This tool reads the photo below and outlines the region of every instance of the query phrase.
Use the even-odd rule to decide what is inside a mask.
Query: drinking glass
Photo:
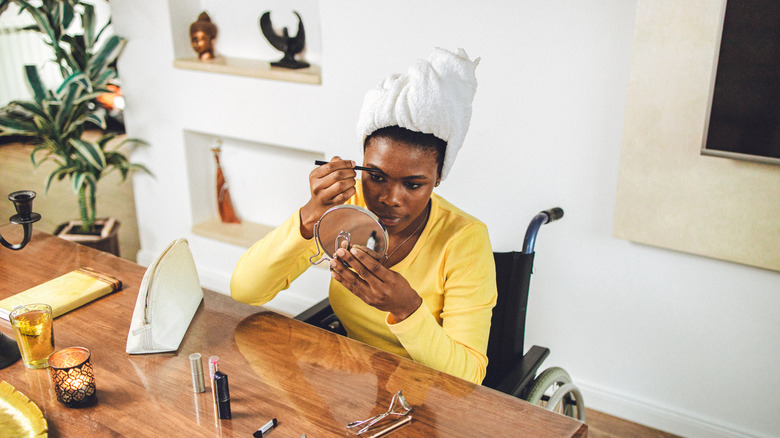
[[[24,365],[28,368],[35,369],[48,367],[48,359],[54,351],[53,324],[52,309],[49,305],[41,303],[32,303],[34,304],[21,305],[14,308],[8,317],[13,327],[18,346],[20,350]]]

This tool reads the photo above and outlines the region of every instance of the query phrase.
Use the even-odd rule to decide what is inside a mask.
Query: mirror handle
[[[315,241],[317,249],[317,253],[309,258],[309,262],[313,265],[317,265],[321,263],[325,259],[324,254],[325,256],[323,249],[320,247],[318,231],[319,221],[317,221],[314,226],[314,235],[313,237]],[[322,253],[322,257],[318,261],[314,261],[315,258],[321,255]]]

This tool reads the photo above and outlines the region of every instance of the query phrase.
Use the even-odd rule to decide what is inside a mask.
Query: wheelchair
[[[492,317],[487,354],[489,361],[483,385],[522,399],[551,411],[574,418],[584,422],[586,418],[583,397],[567,372],[559,367],[550,367],[537,374],[542,363],[551,351],[547,348],[534,345],[524,354],[524,333],[530,281],[535,253],[534,248],[537,235],[541,226],[562,218],[564,213],[561,208],[556,207],[536,214],[527,227],[522,252],[494,253],[498,294]],[[330,306],[327,298],[319,303],[296,316],[297,320],[346,336],[346,332]]]

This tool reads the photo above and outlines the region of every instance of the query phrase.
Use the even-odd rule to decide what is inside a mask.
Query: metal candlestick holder
[[[32,202],[36,195],[36,192],[27,190],[12,192],[8,197],[10,201],[14,204],[17,214],[10,217],[10,223],[15,224],[22,225],[24,230],[23,240],[17,244],[12,244],[8,242],[0,235],[0,243],[7,248],[14,250],[19,250],[26,246],[29,242],[32,236],[32,224],[40,220],[41,215],[32,211]],[[4,333],[0,333],[0,369],[4,368],[14,363],[20,359],[20,353],[17,345],[14,339],[5,335]]]
[[[30,190],[12,192],[8,197],[10,201],[14,204],[17,214],[10,217],[9,221],[13,224],[23,225],[24,234],[23,239],[19,244],[12,244],[8,242],[0,235],[0,243],[7,248],[14,250],[19,250],[26,246],[32,236],[32,224],[40,220],[41,215],[32,211],[32,203],[37,193]]]

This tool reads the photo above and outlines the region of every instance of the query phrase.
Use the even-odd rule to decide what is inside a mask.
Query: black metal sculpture
[[[10,217],[10,222],[14,224],[18,224],[23,226],[24,232],[23,240],[17,244],[12,244],[8,242],[0,235],[0,243],[7,248],[14,250],[20,250],[30,241],[32,234],[32,224],[40,220],[42,215],[32,212],[32,202],[36,195],[35,191],[25,190],[11,193],[8,197],[10,201],[14,204],[17,214]]]
[[[300,16],[297,11],[293,11],[298,19],[298,31],[295,37],[290,37],[288,31],[287,27],[283,27],[283,34],[279,35],[274,31],[270,16],[270,11],[266,11],[260,18],[259,22],[261,30],[264,36],[273,47],[284,53],[284,57],[280,60],[276,62],[271,62],[272,66],[280,67],[290,69],[297,69],[309,67],[310,64],[305,62],[296,60],[295,55],[301,52],[305,46],[305,30]]]

